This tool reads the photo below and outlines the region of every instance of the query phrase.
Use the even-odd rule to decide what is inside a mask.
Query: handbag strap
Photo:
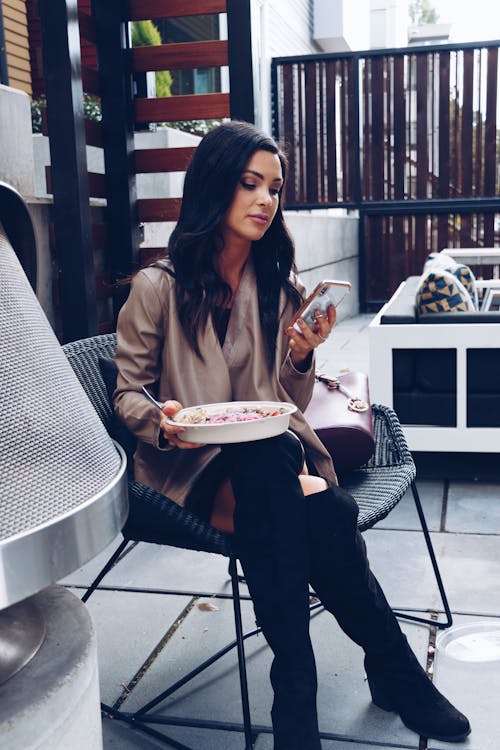
[[[322,382],[326,384],[329,390],[337,390],[347,397],[347,408],[351,411],[362,413],[367,411],[369,408],[369,404],[359,396],[353,395],[349,392],[337,377],[328,376],[320,372],[315,372],[315,378],[317,382]]]

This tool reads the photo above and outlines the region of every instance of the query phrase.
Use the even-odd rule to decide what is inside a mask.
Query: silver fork
[[[142,390],[144,395],[159,409],[162,410],[162,404],[154,398],[144,386],[142,386]]]

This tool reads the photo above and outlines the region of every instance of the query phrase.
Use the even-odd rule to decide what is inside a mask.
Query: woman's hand
[[[300,329],[300,333],[291,325],[285,332],[290,338],[290,345],[292,362],[295,366],[299,365],[306,360],[311,351],[313,350],[327,339],[332,330],[336,320],[336,310],[334,305],[329,305],[325,314],[318,310],[315,316],[316,325],[314,331],[301,319],[298,320],[298,325]]]
[[[183,407],[178,401],[172,400],[168,400],[163,403],[162,410],[162,414],[160,418],[160,428],[163,436],[170,446],[186,449],[202,447],[200,443],[192,443],[184,441],[180,436],[186,429],[181,423],[177,426],[168,421]]]

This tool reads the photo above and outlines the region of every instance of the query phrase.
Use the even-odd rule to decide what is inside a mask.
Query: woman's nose
[[[270,193],[266,190],[261,190],[258,197],[259,198],[259,202],[261,205],[265,205],[269,204],[272,200]]]

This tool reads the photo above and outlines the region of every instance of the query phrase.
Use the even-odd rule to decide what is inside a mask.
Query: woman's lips
[[[268,223],[269,219],[268,215],[262,214],[253,214],[255,215],[250,215],[249,218],[255,222],[260,225],[264,225]]]

